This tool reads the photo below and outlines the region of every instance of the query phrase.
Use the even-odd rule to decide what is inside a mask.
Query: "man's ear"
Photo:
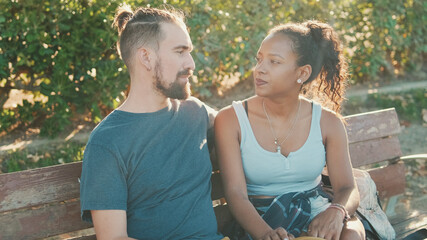
[[[150,56],[151,56],[151,52],[149,49],[145,48],[139,48],[137,51],[137,59],[141,65],[145,67],[148,70],[146,71],[151,71],[152,66],[151,64],[152,60]]]
[[[312,71],[312,69],[311,65],[308,64],[300,67],[299,68],[299,72],[298,76],[299,75],[298,79],[301,79],[303,83],[308,80],[311,75]]]

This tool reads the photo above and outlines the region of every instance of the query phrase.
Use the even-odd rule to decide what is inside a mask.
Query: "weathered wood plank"
[[[84,229],[58,235],[53,236],[46,238],[42,239],[45,240],[65,240],[63,239],[72,240],[96,240],[95,231],[93,227],[92,228]]]
[[[385,160],[395,159],[402,156],[399,140],[397,136],[393,136],[393,137],[368,140],[367,141],[354,143],[349,145],[349,150],[352,164],[355,168],[369,164],[381,162]]]
[[[399,162],[385,167],[368,170],[372,178],[376,184],[377,190],[379,193],[380,198],[385,198],[404,193],[406,185],[405,172],[405,166],[403,162]]]
[[[410,212],[406,215],[400,215],[389,219],[392,225],[396,232],[396,239],[402,239],[408,235],[418,230],[423,228],[427,228],[427,209],[426,211],[420,212]]]
[[[81,162],[60,165],[30,170],[19,172],[3,174],[0,174],[0,213],[8,210],[32,206],[36,206],[40,204],[71,199],[79,197],[79,185],[78,178],[81,172]]]
[[[343,118],[347,121],[347,131],[348,135],[349,143],[352,143],[394,135],[400,134],[400,127],[398,117],[396,112],[394,108],[387,109],[348,116]]]
[[[70,238],[67,240],[96,240],[96,236],[94,235],[90,235],[92,236],[84,236],[80,237]]]
[[[48,204],[38,207],[24,208],[14,211],[0,213],[0,239],[36,239],[48,237],[83,229],[89,228],[93,225],[81,221],[80,216],[80,206],[79,199],[76,199],[68,201]]]

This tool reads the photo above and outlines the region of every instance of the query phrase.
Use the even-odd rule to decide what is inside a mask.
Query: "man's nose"
[[[195,63],[193,58],[191,54],[189,53],[187,58],[185,62],[185,67],[184,65],[185,69],[187,69],[194,70],[195,68]]]

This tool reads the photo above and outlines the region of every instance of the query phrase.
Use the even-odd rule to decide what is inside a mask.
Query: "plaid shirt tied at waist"
[[[315,197],[320,195],[329,199],[331,198],[322,190],[322,186],[320,183],[317,187],[303,192],[292,192],[281,195],[274,198],[266,198],[262,199],[256,198],[250,198],[250,200],[256,208],[269,206],[267,211],[264,214],[261,210],[262,217],[271,228],[275,229],[279,227],[283,227],[288,232],[292,234],[296,237],[299,237],[304,228],[309,222],[311,214],[311,205],[310,198]]]

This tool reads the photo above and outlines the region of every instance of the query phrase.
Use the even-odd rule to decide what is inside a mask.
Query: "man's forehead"
[[[161,26],[162,34],[164,35],[164,39],[160,43],[165,44],[173,48],[174,48],[178,46],[189,48],[193,49],[192,48],[192,43],[189,35],[187,29],[186,31],[185,25],[181,26],[179,25],[181,24],[169,23],[162,23]]]

